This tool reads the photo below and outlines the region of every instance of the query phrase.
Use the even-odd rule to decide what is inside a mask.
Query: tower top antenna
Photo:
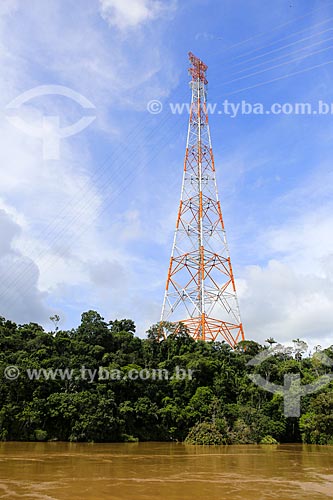
[[[196,81],[199,80],[205,83],[206,84],[209,82],[206,78],[206,72],[208,68],[208,66],[191,52],[189,52],[189,59],[192,65],[189,69],[189,73],[190,73],[192,77],[192,81]]]

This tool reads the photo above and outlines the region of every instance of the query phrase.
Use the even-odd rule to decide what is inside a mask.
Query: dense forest
[[[160,342],[156,324],[149,330],[145,339],[135,336],[135,326],[132,320],[118,320],[107,322],[94,310],[82,314],[81,324],[75,329],[64,331],[58,328],[58,317],[53,317],[54,327],[52,332],[45,332],[42,327],[34,323],[19,325],[0,317],[0,440],[46,440],[112,442],[117,441],[184,441],[195,444],[228,444],[294,442],[333,444],[333,382],[313,394],[302,396],[300,418],[284,416],[283,395],[270,393],[249,380],[249,373],[256,373],[273,383],[283,385],[285,373],[300,373],[302,385],[312,383],[325,373],[333,371],[315,355],[304,356],[303,343],[297,339],[295,349],[278,352],[254,366],[247,365],[252,358],[276,343],[269,338],[264,346],[252,341],[241,342],[234,351],[225,342],[194,342],[182,327]],[[333,361],[333,346],[321,352]],[[167,375],[160,378],[153,374],[154,370]],[[106,373],[116,375],[107,379]]]

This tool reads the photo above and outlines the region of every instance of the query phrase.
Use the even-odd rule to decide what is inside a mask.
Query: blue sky
[[[170,104],[190,101],[187,52],[191,50],[208,64],[208,99],[221,110],[222,101],[260,103],[267,109],[274,103],[332,102],[333,2],[284,0],[248,2],[220,0],[163,1],[151,0],[29,0],[2,0],[0,8],[1,107],[0,246],[0,314],[19,322],[36,321],[51,329],[49,315],[60,314],[62,328],[76,327],[84,310],[98,309],[107,320],[126,317],[134,319],[142,337],[147,327],[159,318],[180,193],[188,115],[171,113]],[[271,335],[281,342],[299,337],[323,346],[332,345],[333,315],[332,155],[333,115],[229,115],[215,112],[210,118],[219,189],[246,336],[262,342]],[[81,133],[61,140],[58,160],[43,160],[41,140],[20,132],[7,119],[6,105],[21,93],[41,85],[63,85],[79,93],[94,103],[96,120]],[[50,95],[33,99],[18,110],[27,123],[40,124],[43,116],[59,116],[61,127],[74,123],[87,111],[66,97]],[[164,105],[161,113],[154,115],[147,112],[147,103],[155,98]]]

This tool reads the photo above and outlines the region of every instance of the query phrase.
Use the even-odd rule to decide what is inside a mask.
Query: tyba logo
[[[301,413],[301,397],[317,392],[323,388],[333,380],[333,373],[324,374],[311,383],[307,384],[301,384],[301,380],[300,373],[290,373],[284,374],[284,385],[278,385],[271,382],[260,374],[254,373],[247,376],[258,386],[269,392],[282,394],[284,402],[284,413],[285,417],[299,417]],[[279,345],[261,352],[247,363],[247,366],[258,366],[273,355],[290,354],[290,348]],[[332,368],[333,362],[328,356],[321,352],[316,352],[313,357],[323,365]]]
[[[24,121],[21,116],[7,115],[8,121],[14,126],[29,136],[40,138],[43,140],[43,159],[48,160],[55,160],[59,159],[60,151],[60,140],[67,137],[77,134],[90,125],[96,118],[96,116],[82,116],[76,123],[60,128],[60,117],[56,115],[43,116],[41,126],[37,127]],[[19,110],[22,105],[34,98],[49,95],[58,95],[66,97],[76,102],[84,109],[95,109],[95,107],[86,97],[67,87],[59,85],[41,85],[27,91],[19,95],[6,106],[6,110]]]

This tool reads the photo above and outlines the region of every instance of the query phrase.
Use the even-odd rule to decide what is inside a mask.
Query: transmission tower
[[[217,188],[214,161],[209,126],[206,100],[207,94],[206,64],[189,52],[192,96],[190,110],[181,197],[161,316],[161,322],[182,322],[195,340],[224,340],[234,348],[244,337],[231,262],[230,258]]]

